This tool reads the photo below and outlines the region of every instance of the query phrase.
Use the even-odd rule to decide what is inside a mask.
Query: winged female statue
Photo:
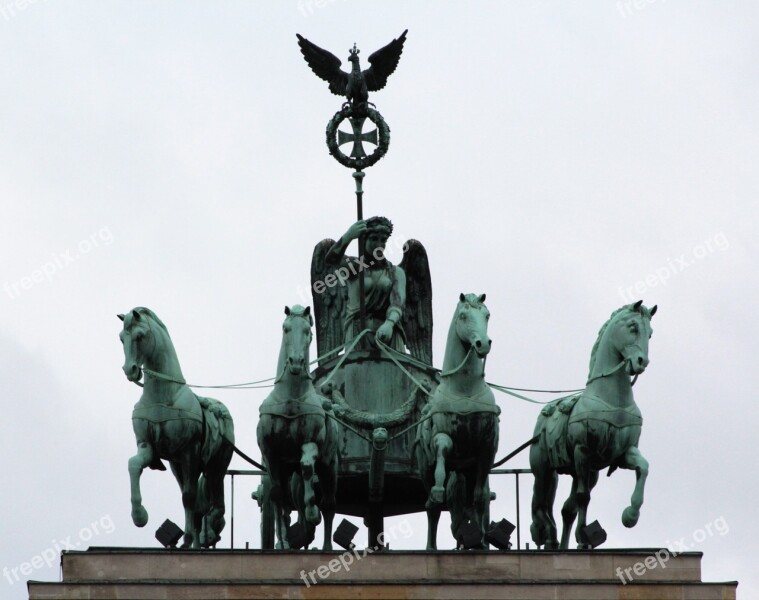
[[[404,256],[400,265],[393,265],[383,254],[393,226],[389,219],[381,216],[355,222],[337,242],[327,238],[315,246],[312,260],[311,277],[317,329],[317,348],[320,356],[347,342],[351,341],[361,332],[359,277],[364,277],[365,297],[365,324],[378,339],[397,351],[406,352],[406,347],[412,356],[428,365],[432,365],[432,297],[430,273],[426,251],[420,242],[410,239],[404,246]],[[349,243],[363,234],[365,238],[365,255],[358,257],[345,257]]]

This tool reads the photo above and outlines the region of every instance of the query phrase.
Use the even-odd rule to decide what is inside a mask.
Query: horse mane
[[[134,310],[138,312],[142,316],[146,316],[153,320],[158,325],[162,328],[164,332],[168,335],[168,331],[166,326],[161,320],[151,309],[144,307],[136,307]]]
[[[588,379],[592,376],[593,369],[595,364],[597,352],[602,338],[609,325],[624,311],[631,311],[633,304],[625,305],[615,310],[610,316],[608,320],[604,323],[600,329],[596,340],[591,351]]]

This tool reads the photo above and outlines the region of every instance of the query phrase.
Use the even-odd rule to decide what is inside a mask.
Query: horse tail
[[[218,400],[197,396],[198,401],[201,407],[202,418],[201,443],[201,463],[204,469],[215,459],[224,453],[228,443],[234,448],[234,425],[232,417],[226,406]]]

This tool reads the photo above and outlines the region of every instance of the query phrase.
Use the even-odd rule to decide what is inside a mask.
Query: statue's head
[[[385,217],[377,216],[369,218],[366,222],[367,226],[365,248],[366,254],[371,256],[377,260],[384,259],[384,251],[387,241],[393,230],[393,226],[391,221]]]
[[[358,50],[356,45],[354,42],[353,48],[349,50],[349,56],[348,60],[352,63],[358,63],[360,50]]]

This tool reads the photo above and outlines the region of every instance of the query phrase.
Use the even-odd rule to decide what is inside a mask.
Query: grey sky
[[[704,580],[739,580],[741,598],[759,596],[755,562],[756,426],[756,257],[759,10],[755,3],[730,1],[558,2],[170,1],[0,0],[0,196],[3,205],[0,282],[0,361],[6,408],[0,438],[6,460],[0,565],[10,570],[68,539],[94,545],[156,546],[152,533],[166,517],[182,523],[180,494],[170,474],[149,472],[143,476],[143,496],[152,520],[141,530],[130,523],[126,460],[135,451],[130,416],[140,390],[124,378],[116,315],[140,304],[152,308],[167,324],[187,379],[199,383],[233,383],[273,375],[284,304],[306,303],[311,249],[319,239],[341,235],[356,215],[350,173],[326,154],[324,127],[341,103],[309,70],[296,47],[296,31],[345,60],[354,41],[365,56],[409,28],[403,59],[386,89],[371,96],[393,131],[390,152],[365,178],[365,211],[393,219],[398,242],[413,237],[424,242],[430,258],[434,291],[436,366],[441,366],[445,331],[460,292],[486,292],[492,316],[488,379],[504,385],[549,388],[582,387],[596,333],[613,310],[632,299],[658,305],[648,369],[634,389],[645,422],[640,447],[652,466],[639,526],[627,531],[619,520],[633,487],[634,474],[619,471],[596,487],[590,510],[610,534],[605,547],[657,547],[683,539],[702,552]],[[240,447],[259,457],[254,431],[264,390],[215,394],[232,410]],[[501,456],[531,437],[538,408],[501,395]],[[258,510],[248,498],[256,482],[237,480],[235,544],[258,546]],[[502,478],[493,514],[514,520],[513,481]],[[418,514],[408,518],[415,535],[392,546],[422,548],[427,521]],[[26,584],[2,576],[2,598],[24,598]],[[36,569],[26,578],[56,580],[57,566]],[[531,480],[522,482],[522,518],[527,521]],[[706,536],[697,533],[720,519],[730,530]],[[443,521],[440,547],[454,544]],[[564,482],[557,497],[556,515],[569,487]],[[527,467],[526,453],[508,466]]]

